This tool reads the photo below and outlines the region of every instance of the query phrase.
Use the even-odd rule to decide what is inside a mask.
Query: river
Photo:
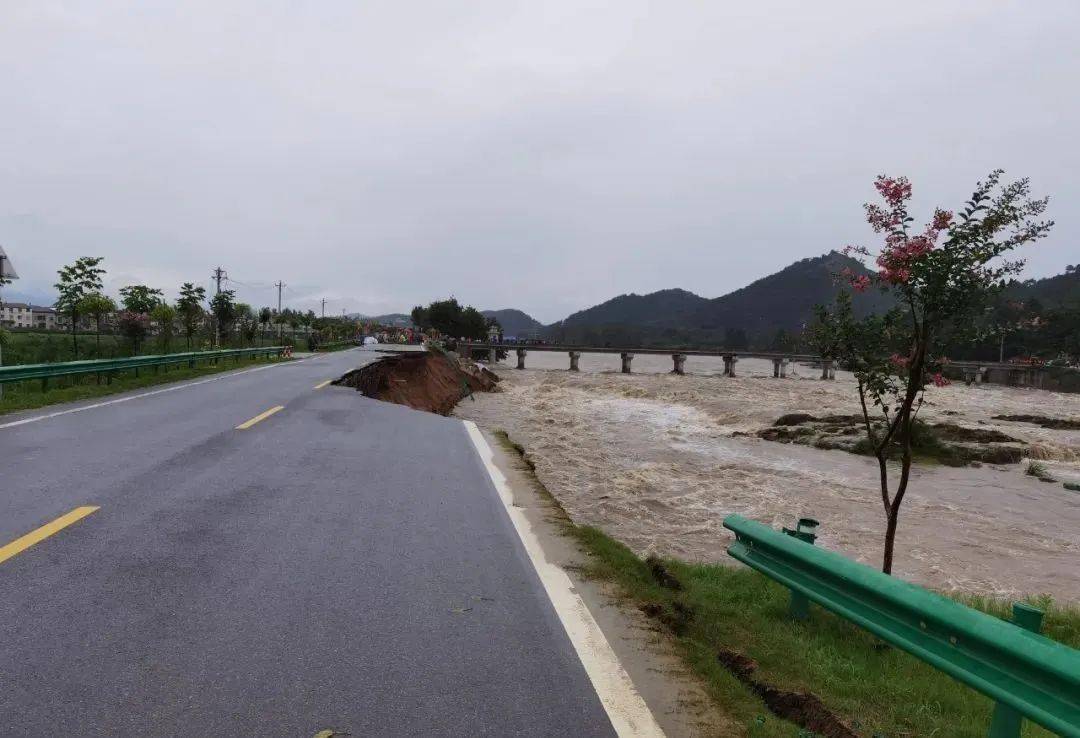
[[[807,515],[822,521],[820,544],[869,564],[879,565],[885,519],[878,490],[876,461],[844,452],[789,445],[734,435],[763,428],[785,412],[854,413],[858,409],[852,377],[840,373],[835,381],[820,381],[812,367],[795,366],[795,377],[774,380],[770,361],[747,359],[736,364],[736,378],[722,377],[722,361],[709,357],[688,357],[685,376],[670,375],[671,359],[665,355],[637,355],[631,376],[619,373],[619,355],[583,354],[580,373],[569,373],[566,353],[529,352],[526,371],[511,368],[514,357],[493,367],[503,380],[500,391],[462,402],[454,413],[492,429],[503,428],[528,450],[540,478],[577,522],[598,526],[640,553],[655,552],[695,561],[724,561],[731,536],[720,525],[725,514],[738,513],[779,527]],[[1080,601],[1080,494],[1026,475],[1023,464],[958,468],[917,466],[901,514],[895,573],[936,589],[997,596],[1050,594],[1060,601]],[[990,385],[969,387],[961,384],[928,390],[925,419],[998,429],[1030,444],[1031,451],[1059,479],[1080,481],[1080,433],[992,419],[993,414],[1028,414],[1080,418],[1080,396]]]

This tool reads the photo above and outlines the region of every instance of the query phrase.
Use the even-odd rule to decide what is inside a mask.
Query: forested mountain
[[[547,328],[546,337],[566,343],[675,346],[680,345],[705,345],[743,348],[750,346],[766,348],[779,341],[790,344],[810,319],[814,305],[831,302],[840,289],[848,289],[834,277],[847,267],[856,274],[867,273],[861,262],[834,251],[820,257],[805,259],[736,291],[714,299],[707,299],[681,289],[669,289],[645,295],[624,295],[575,314]],[[887,308],[891,301],[879,293],[857,294],[856,309],[863,314]]]
[[[499,324],[505,336],[512,336],[520,338],[530,337],[543,330],[544,326],[525,312],[514,309],[504,309],[500,310],[484,310],[480,312],[487,318],[494,318]]]
[[[563,327],[629,324],[639,326],[669,327],[682,325],[710,301],[683,289],[667,289],[644,295],[625,294],[569,316],[562,323]]]
[[[1080,307],[1080,265],[1074,266],[1070,265],[1063,274],[1041,279],[1013,282],[1006,288],[1005,293],[1010,298],[1020,300],[1037,300],[1043,307],[1050,308],[1065,307],[1069,306]]]

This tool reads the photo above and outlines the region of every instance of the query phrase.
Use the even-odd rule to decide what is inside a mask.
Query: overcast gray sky
[[[1052,195],[1053,237],[1028,250],[1030,276],[1046,276],[1080,260],[1080,228],[1073,217],[1080,192],[1080,4],[1077,0],[959,1],[562,2],[432,2],[116,1],[0,1],[0,240],[23,277],[10,290],[49,295],[57,268],[81,255],[104,255],[112,288],[141,281],[173,292],[183,280],[207,283],[218,263],[228,271],[241,298],[260,306],[277,300],[271,282],[285,280],[287,304],[308,309],[327,297],[328,311],[395,312],[449,293],[480,308],[520,307],[546,323],[617,294],[679,286],[713,298],[800,259],[854,242],[873,244],[860,209],[880,171],[912,178],[919,209],[962,203],[975,180],[996,166],[1032,179],[1036,192]]]

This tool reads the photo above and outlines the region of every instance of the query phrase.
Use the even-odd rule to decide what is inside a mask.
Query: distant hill
[[[598,305],[573,314],[562,321],[563,327],[604,325],[609,324],[632,324],[640,326],[666,327],[681,324],[710,302],[706,299],[685,290],[676,288],[663,290],[644,295],[630,294],[621,295]]]
[[[719,329],[738,328],[756,336],[770,335],[781,329],[796,333],[812,318],[814,305],[831,303],[839,292],[850,288],[835,277],[845,269],[851,269],[854,274],[868,274],[866,267],[854,258],[833,251],[822,256],[804,259],[738,290],[714,299],[694,316],[697,329],[705,331],[714,331]],[[862,315],[888,310],[892,305],[894,300],[878,291],[870,290],[865,293],[855,294],[854,305],[857,313]]]
[[[1034,299],[1041,303],[1043,307],[1080,307],[1080,267],[1071,267],[1064,273],[1046,278],[1011,283],[1005,290],[1006,296],[1012,299],[1027,300]]]
[[[544,329],[543,324],[524,312],[516,309],[502,309],[500,310],[482,310],[481,313],[487,318],[494,318],[502,328],[504,336],[529,337]]]
[[[383,315],[371,316],[356,315],[357,319],[372,321],[380,325],[404,328],[410,327],[412,323],[410,316],[402,313],[392,313]]]
[[[767,347],[781,330],[794,334],[800,333],[804,324],[812,320],[814,305],[832,302],[839,290],[848,288],[835,280],[835,275],[847,267],[857,274],[869,273],[860,262],[834,251],[819,257],[805,259],[736,291],[714,299],[707,299],[681,289],[670,289],[644,295],[623,295],[572,315],[547,329],[546,337],[566,343],[674,346],[681,345],[704,345],[738,347],[749,345]],[[892,302],[877,291],[855,296],[856,310],[862,314],[885,310]]]

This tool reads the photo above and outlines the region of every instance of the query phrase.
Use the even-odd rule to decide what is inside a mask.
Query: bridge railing
[[[199,361],[217,361],[222,359],[266,356],[281,356],[286,350],[285,346],[266,347],[178,353],[174,354],[137,356],[111,359],[4,366],[0,367],[0,384],[40,379],[45,387],[51,378],[92,374],[110,376],[116,372],[132,369],[137,375],[142,368],[166,367],[176,364],[186,364],[192,368]]]
[[[890,644],[909,653],[998,702],[989,734],[991,738],[1019,738],[1022,716],[1058,734],[1075,738],[1080,737],[1080,652],[1038,634],[1042,612],[1025,605],[1014,605],[1014,615],[1019,625],[988,615],[812,544],[813,536],[800,531],[778,532],[766,525],[734,515],[725,518],[724,526],[734,532],[737,540],[728,550],[729,555],[791,589],[793,610],[798,615],[800,597],[813,602],[865,629]]]

